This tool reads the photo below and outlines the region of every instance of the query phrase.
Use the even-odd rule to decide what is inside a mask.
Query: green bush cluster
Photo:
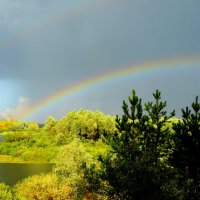
[[[0,183],[0,199],[3,200],[13,200],[13,194],[10,187],[3,183]]]

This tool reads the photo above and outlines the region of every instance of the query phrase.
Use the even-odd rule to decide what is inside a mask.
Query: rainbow
[[[92,85],[96,85],[109,80],[114,79],[125,76],[129,74],[134,74],[142,72],[148,72],[152,70],[164,68],[173,68],[180,65],[183,67],[189,64],[199,64],[199,65],[194,65],[200,69],[200,60],[200,55],[195,55],[197,56],[177,57],[172,59],[162,60],[158,60],[146,63],[135,64],[130,66],[122,67],[119,68],[105,73],[94,76],[84,80],[79,81],[74,84],[68,86],[42,100],[36,104],[23,115],[21,119],[24,120],[28,117],[35,113],[52,104],[71,94],[79,91]],[[180,64],[184,64],[183,66]]]

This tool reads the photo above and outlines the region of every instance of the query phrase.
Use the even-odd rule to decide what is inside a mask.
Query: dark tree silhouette
[[[157,90],[153,95],[156,103],[150,102],[145,105],[146,114],[144,114],[142,102],[136,95],[135,91],[133,89],[132,94],[129,98],[130,107],[124,100],[122,107],[124,113],[122,117],[116,116],[116,126],[118,130],[114,135],[104,134],[104,141],[112,147],[112,153],[105,158],[100,158],[102,165],[102,179],[107,180],[112,188],[111,192],[116,195],[121,199],[176,199],[175,197],[177,192],[175,187],[175,183],[171,178],[173,173],[171,169],[167,167],[167,162],[162,160],[162,158],[167,156],[170,140],[169,134],[169,130],[166,126],[166,124],[170,118],[174,115],[174,111],[169,117],[164,109],[166,108],[166,102],[161,102],[161,93]]]
[[[191,104],[192,110],[187,107],[184,109],[182,109],[182,119],[177,123],[173,123],[173,128],[176,134],[174,140],[175,144],[175,148],[174,152],[172,156],[172,162],[174,166],[180,169],[183,173],[186,179],[191,181],[193,189],[189,192],[193,193],[192,196],[197,195],[199,195],[198,200],[200,197],[200,193],[197,192],[200,191],[200,104],[198,100],[198,95],[192,105]]]

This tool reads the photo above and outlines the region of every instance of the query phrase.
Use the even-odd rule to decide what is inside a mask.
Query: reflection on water
[[[43,173],[52,171],[53,165],[55,164],[49,163],[0,163],[0,182],[3,182],[11,186],[15,184],[22,179],[35,174]]]

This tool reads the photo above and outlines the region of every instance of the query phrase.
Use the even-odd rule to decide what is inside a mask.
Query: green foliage
[[[51,115],[47,119],[45,125],[40,128],[39,125],[33,122],[25,122],[27,123],[16,121],[0,121],[0,129],[5,131],[1,134],[5,134],[5,141],[0,143],[0,153],[13,156],[19,160],[23,161],[55,161],[59,146],[67,145],[76,138],[80,138],[89,140],[94,141],[98,140],[105,131],[109,133],[113,133],[115,129],[115,122],[113,117],[104,114],[98,111],[94,112],[86,110],[81,109],[80,111],[74,111],[69,113],[64,117],[60,120],[55,120]],[[98,155],[98,151],[96,151],[96,156]]]
[[[13,195],[11,191],[11,188],[5,184],[4,183],[0,183],[0,199],[3,200],[13,200]]]
[[[84,110],[82,109],[78,111],[74,111],[70,112],[57,123],[56,128],[57,133],[61,133],[70,137],[73,139],[75,137],[80,137],[93,140],[98,140],[105,131],[111,133],[115,132],[115,122],[113,117],[104,114],[98,111],[94,112],[88,110]]]
[[[110,195],[116,195],[121,199],[178,199],[176,184],[170,185],[172,181],[176,182],[176,180],[172,179],[174,172],[168,165],[166,159],[169,153],[168,150],[171,138],[169,136],[169,130],[166,125],[167,121],[175,114],[173,113],[168,117],[165,110],[166,102],[160,101],[161,95],[159,91],[153,94],[156,103],[150,102],[144,105],[147,114],[143,114],[143,110],[141,100],[136,95],[134,90],[129,98],[130,108],[124,100],[122,106],[124,113],[121,118],[117,116],[116,120],[118,132],[112,135],[106,134],[104,139],[106,143],[110,145],[112,149],[110,154],[105,158],[99,158],[102,164],[101,172],[97,172],[103,180],[108,181],[112,188],[110,191]],[[169,190],[177,192],[170,194]]]
[[[74,193],[78,199],[82,199],[82,198],[84,194],[85,186],[82,173],[82,162],[87,163],[89,164],[93,162],[92,156],[86,151],[83,145],[79,139],[75,139],[70,143],[69,144],[62,147],[59,152],[57,158],[56,162],[56,166],[54,170],[58,176],[61,182],[66,181],[71,184],[69,185],[75,190]]]
[[[35,132],[39,130],[39,125],[37,123],[33,122],[25,122],[15,121],[11,121],[10,124],[11,124],[9,130],[10,131],[14,132],[23,131],[35,131]]]
[[[4,140],[6,141],[4,142],[14,142],[18,141],[27,140],[31,138],[33,133],[34,132],[19,131],[17,132],[10,132],[7,134],[6,135]]]
[[[104,181],[102,180],[102,176],[99,172],[97,166],[94,164],[89,165],[91,166],[87,166],[86,163],[83,163],[82,166],[82,171],[84,174],[84,187],[86,192],[85,193],[86,199],[102,199],[102,200],[106,199],[110,199],[108,195],[112,188],[110,186],[108,182],[109,181]],[[114,198],[112,199],[116,199],[118,198]],[[114,197],[114,195],[111,196]],[[89,196],[91,197],[88,197]]]
[[[93,160],[97,161],[100,155],[101,156],[103,157],[106,156],[111,149],[111,147],[105,143],[100,139],[97,141],[89,141],[87,140],[83,142],[82,140],[82,143],[84,150],[92,156]]]
[[[196,97],[195,101],[191,104],[192,110],[190,110],[187,106],[186,109],[182,109],[182,120],[179,120],[179,122],[173,124],[173,128],[176,134],[175,133],[174,139],[175,145],[175,149],[171,159],[173,165],[181,170],[185,177],[187,182],[189,181],[190,184],[189,195],[196,196],[199,200],[200,196],[200,193],[197,191],[200,191],[200,157],[199,159],[200,151],[200,104],[198,101],[198,97]],[[188,191],[188,188],[185,190]]]
[[[73,188],[71,187],[67,184],[60,184],[56,175],[54,174],[43,174],[39,175],[35,175],[31,177],[25,179],[17,184],[14,188],[15,198],[18,200],[51,200],[49,199],[58,200],[71,200],[75,199],[74,194]]]
[[[6,120],[0,120],[0,132],[2,133],[7,131],[10,130],[12,123],[10,121]]]
[[[6,135],[5,137],[5,141],[0,143],[0,153],[3,154],[11,155],[17,159],[17,160],[26,161],[39,162],[53,161],[55,158],[57,154],[58,148],[59,147],[55,145],[54,138],[45,134],[36,132],[37,133],[31,132],[25,132],[21,131],[23,132],[12,132]]]
[[[20,157],[25,161],[40,162],[49,161],[48,159],[48,155],[46,151],[42,149],[36,148],[38,149],[30,149],[29,151],[29,149],[24,152],[21,153]]]
[[[63,178],[66,178],[74,176],[74,177],[79,175],[81,172],[81,166],[83,162],[92,163],[93,161],[91,155],[87,152],[86,152],[84,147],[80,140],[78,139],[74,139],[72,142],[67,145],[63,146],[58,153],[55,170],[55,172]]]
[[[121,118],[117,116],[116,118],[117,128],[119,132],[112,135],[105,135],[105,141],[112,146],[114,152],[126,158],[130,158],[132,160],[136,159],[136,157],[148,156],[148,153],[150,157],[145,159],[151,159],[148,161],[155,163],[169,155],[172,152],[168,150],[171,146],[171,140],[172,140],[168,125],[172,116],[175,116],[173,111],[169,117],[164,110],[166,106],[166,102],[160,101],[161,97],[161,93],[157,90],[153,95],[155,99],[155,103],[149,101],[145,106],[145,110],[148,114],[143,114],[143,110],[141,100],[136,95],[134,90],[129,98],[130,106],[130,111],[128,105],[124,100],[122,108],[124,112],[123,116]]]
[[[70,183],[71,187],[76,188],[76,194],[77,198],[82,198],[86,189],[87,192],[88,186],[84,179],[83,178],[83,163],[88,166],[92,166],[95,162],[98,165],[97,157],[100,155],[106,154],[109,149],[107,145],[103,144],[100,140],[97,142],[86,141],[84,142],[77,138],[68,144],[61,147],[58,153],[55,169],[54,170],[58,176],[61,182],[66,181]]]
[[[152,157],[153,155],[154,162],[157,162],[158,159],[162,159],[164,157],[168,156],[171,152],[169,149],[172,147],[170,146],[172,138],[170,138],[170,132],[168,126],[167,128],[167,124],[171,118],[175,115],[175,111],[173,111],[169,116],[165,115],[168,113],[163,109],[165,109],[167,105],[166,101],[162,102],[161,99],[161,93],[157,89],[153,96],[155,100],[155,103],[151,102],[148,102],[145,106],[145,110],[146,110],[148,114],[149,115],[144,117],[149,119],[147,123],[146,121],[142,128],[144,132],[144,142],[145,140],[144,150],[151,153]]]
[[[38,175],[25,179],[16,185],[13,190],[4,184],[0,182],[0,199],[14,199],[18,200],[45,199],[116,199],[129,199],[133,200],[143,199],[149,200],[153,199],[174,200],[179,200],[200,199],[200,161],[199,157],[200,151],[200,104],[197,96],[192,105],[192,111],[187,107],[182,110],[182,119],[174,118],[175,111],[168,115],[166,111],[167,102],[161,100],[161,93],[157,90],[153,93],[154,101],[143,104],[134,91],[129,98],[129,103],[123,102],[123,115],[114,117],[102,113],[98,111],[94,112],[87,110],[74,111],[70,112],[60,120],[56,120],[50,115],[43,126],[33,122],[25,122],[0,120],[0,133],[5,136],[5,140],[0,143],[0,149],[1,159],[5,159],[7,154],[10,161],[55,162],[55,167],[53,173]]]
[[[43,126],[44,131],[48,133],[48,134],[53,136],[54,135],[56,134],[55,126],[57,122],[52,116],[49,116],[46,121],[45,124],[44,128]]]

